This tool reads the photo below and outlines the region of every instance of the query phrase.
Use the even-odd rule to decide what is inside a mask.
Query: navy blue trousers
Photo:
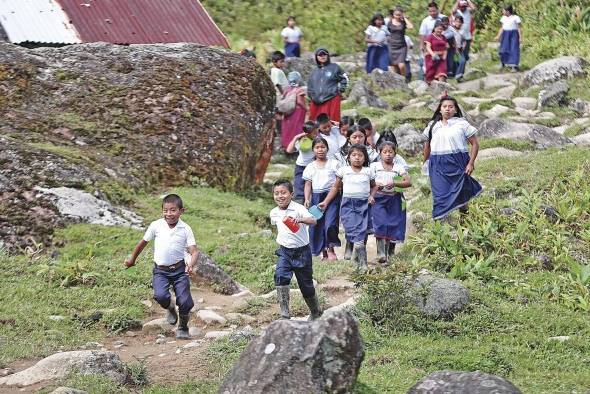
[[[161,269],[154,265],[152,283],[154,294],[154,299],[165,309],[169,307],[171,300],[171,296],[169,290],[172,285],[176,298],[176,303],[180,314],[188,314],[193,307],[194,303],[190,291],[190,281],[189,277],[185,271],[185,265],[182,263],[179,267],[172,271]]]
[[[304,200],[304,191],[305,181],[302,177],[305,166],[300,166],[296,164],[294,171],[294,179],[293,183],[294,189],[294,195],[293,200],[302,204]]]
[[[339,217],[340,201],[341,197],[338,195],[326,208],[322,218],[318,220],[316,225],[309,227],[309,235],[311,242],[312,254],[318,256],[327,248],[334,247],[340,247],[341,243],[338,236],[339,230]],[[324,192],[320,193],[312,193],[311,205],[316,205],[323,201],[329,192]]]
[[[313,277],[312,258],[310,246],[308,245],[298,248],[287,248],[281,245],[275,253],[278,257],[274,277],[276,286],[289,286],[294,272],[297,279],[299,288],[304,298],[310,298],[315,296],[315,289],[313,283]]]

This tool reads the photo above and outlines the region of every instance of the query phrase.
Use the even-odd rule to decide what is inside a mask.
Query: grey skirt
[[[397,48],[393,48],[389,47],[389,51],[390,65],[399,65],[397,64],[405,63],[405,61],[407,54],[407,47]]]

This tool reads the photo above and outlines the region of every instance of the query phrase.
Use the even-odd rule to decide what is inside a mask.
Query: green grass
[[[577,124],[569,127],[565,130],[564,135],[567,137],[573,137],[589,132],[590,127],[588,124],[584,125],[582,125]]]
[[[534,150],[535,146],[533,142],[527,141],[520,141],[508,139],[496,138],[482,138],[480,141],[480,150],[490,148],[501,147],[517,151],[525,151]]]
[[[485,111],[490,109],[497,105],[500,105],[505,106],[509,108],[514,108],[514,105],[512,101],[507,99],[496,99],[489,102],[482,102],[479,106],[479,110],[481,111]]]

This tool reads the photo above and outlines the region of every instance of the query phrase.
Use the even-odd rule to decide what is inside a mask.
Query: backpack
[[[278,111],[286,115],[290,115],[294,112],[296,108],[296,104],[298,89],[293,89],[283,94],[281,99],[277,103],[277,107]]]

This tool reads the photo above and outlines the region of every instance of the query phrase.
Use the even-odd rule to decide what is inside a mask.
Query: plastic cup
[[[315,218],[317,220],[321,219],[323,216],[323,211],[316,205],[312,205],[308,210]]]
[[[283,223],[294,233],[298,232],[300,228],[299,224],[296,222],[295,222],[294,218],[289,216],[285,216],[283,220]]]

